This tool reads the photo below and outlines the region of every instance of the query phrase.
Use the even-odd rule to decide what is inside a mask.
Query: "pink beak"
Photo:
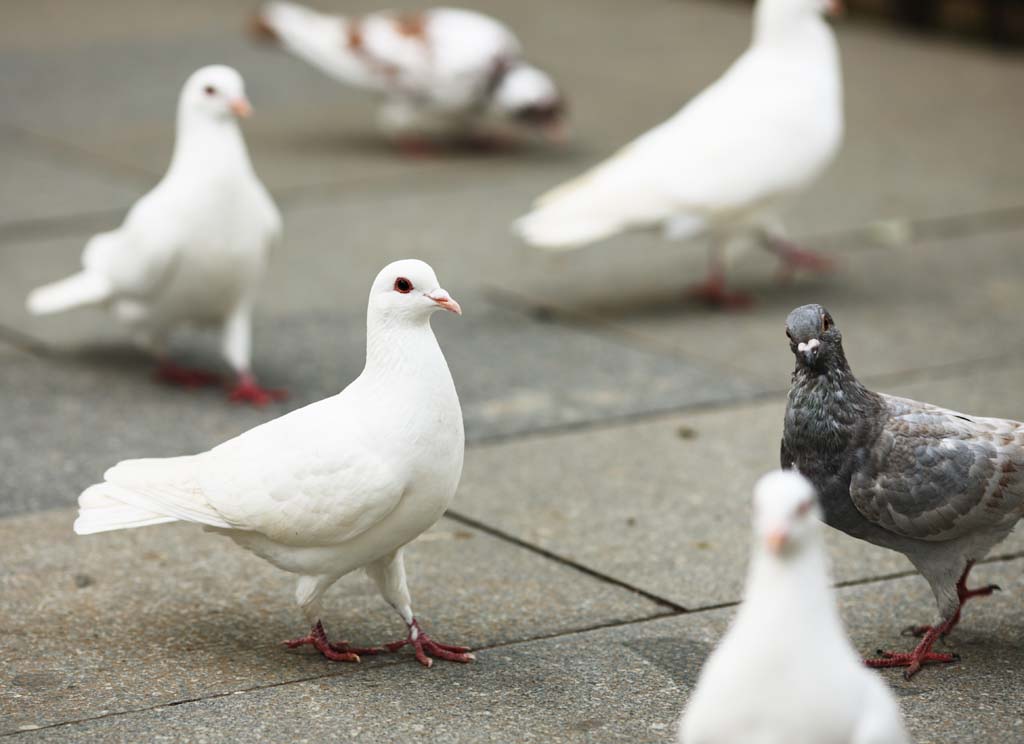
[[[788,541],[788,534],[782,530],[773,530],[767,535],[766,544],[770,552],[776,555],[780,554]]]
[[[233,114],[241,118],[248,118],[252,113],[252,107],[248,99],[243,97],[231,101],[229,105]]]
[[[458,302],[448,294],[449,293],[441,288],[425,295],[442,308],[461,316],[462,312],[461,308]]]

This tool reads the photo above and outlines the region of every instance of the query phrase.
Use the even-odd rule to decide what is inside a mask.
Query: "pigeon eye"
[[[826,332],[830,330],[833,324],[830,316],[826,315],[822,317],[822,332]]]
[[[812,501],[808,500],[800,503],[797,508],[796,513],[799,516],[803,516],[807,514],[810,510],[812,506]]]
[[[204,87],[204,91],[206,95],[211,96],[215,95],[217,93],[217,89],[212,85],[208,85]]]
[[[394,284],[395,291],[405,294],[410,292],[413,288],[412,283],[407,279],[403,277],[399,277]]]

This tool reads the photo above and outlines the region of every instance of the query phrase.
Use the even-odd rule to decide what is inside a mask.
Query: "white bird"
[[[419,661],[430,667],[431,656],[464,663],[472,658],[467,648],[436,643],[422,631],[412,610],[403,560],[403,547],[434,524],[449,506],[460,480],[464,453],[464,432],[460,404],[449,369],[428,321],[438,308],[461,314],[460,305],[439,285],[432,267],[416,259],[389,263],[375,278],[368,301],[366,367],[340,394],[309,405],[250,430],[206,452],[191,456],[123,461],[105,473],[105,482],[88,487],[79,498],[80,514],[73,528],[79,535],[181,520],[196,523],[226,536],[280,568],[300,576],[295,597],[311,626],[310,635],[287,643],[291,647],[310,644],[331,661],[359,661],[359,653],[378,653],[378,648],[360,649],[329,641],[322,623],[321,597],[341,577],[362,566],[409,628],[408,639],[386,646],[391,651],[410,643]]]
[[[730,629],[706,663],[681,720],[679,742],[687,744],[910,744],[897,703],[883,680],[863,666],[845,634],[831,586],[821,524],[821,510],[811,483],[795,472],[775,471],[764,476],[756,486],[754,500],[754,541],[745,598]]]
[[[381,95],[386,101],[380,110],[379,123],[383,130],[409,149],[426,145],[426,138],[486,136],[486,126],[499,123],[520,131],[540,130],[557,141],[565,107],[561,94],[549,74],[526,62],[519,39],[503,24],[489,16],[469,10],[440,7],[417,12],[380,11],[356,18],[330,15],[290,2],[270,2],[263,6],[255,21],[256,31],[279,42],[283,48],[340,82]]]
[[[237,377],[231,399],[260,405],[283,397],[283,392],[260,388],[251,371],[251,323],[256,290],[264,272],[268,251],[281,235],[281,217],[271,197],[254,172],[237,119],[252,113],[241,76],[231,67],[217,65],[200,68],[185,82],[178,101],[176,142],[170,166],[159,184],[135,203],[118,229],[92,237],[82,255],[83,270],[70,277],[36,289],[28,295],[27,307],[33,314],[49,314],[92,305],[103,305],[132,330],[134,340],[161,360],[160,377],[168,382],[192,385],[215,383],[217,376],[176,366],[166,358],[166,337],[180,324],[219,325],[222,333],[222,353]]]
[[[684,239],[706,234],[710,241],[710,267],[707,279],[692,294],[715,304],[746,304],[750,298],[725,290],[723,250],[745,234],[755,233],[766,248],[781,256],[787,267],[828,268],[827,260],[798,248],[786,239],[778,211],[783,202],[812,183],[833,159],[841,143],[843,124],[840,63],[834,34],[822,17],[838,0],[758,0],[754,13],[753,42],[723,76],[699,94],[671,118],[637,138],[606,161],[536,199],[533,211],[515,222],[515,229],[528,244],[550,250],[572,250],[627,230],[661,227],[669,239]]]

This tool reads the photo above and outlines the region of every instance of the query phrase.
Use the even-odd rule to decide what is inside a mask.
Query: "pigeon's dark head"
[[[790,313],[786,322],[786,335],[797,361],[797,366],[817,372],[827,369],[835,362],[844,359],[841,334],[828,310],[818,304],[809,304],[797,308]]]

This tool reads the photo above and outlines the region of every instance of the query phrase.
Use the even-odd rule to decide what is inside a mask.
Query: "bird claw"
[[[418,621],[414,619],[409,626],[410,630],[408,638],[400,641],[385,644],[384,648],[390,652],[395,652],[407,645],[413,645],[415,652],[415,657],[423,666],[430,668],[434,662],[432,657],[459,663],[467,663],[476,659],[468,647],[445,644],[434,641],[420,628]]]
[[[903,675],[905,679],[910,680],[926,663],[954,663],[960,660],[959,654],[953,653],[940,653],[929,651],[919,652],[918,648],[909,653],[902,653],[885,651],[878,649],[879,658],[867,659],[864,663],[870,668],[884,668],[905,667]]]
[[[160,364],[156,372],[156,379],[167,384],[190,388],[204,387],[219,384],[222,378],[215,373],[209,372],[204,370],[187,368],[167,361]]]
[[[339,661],[359,663],[362,655],[374,655],[381,653],[384,649],[373,647],[361,648],[352,646],[346,641],[330,642],[323,627],[319,621],[311,629],[310,633],[306,636],[296,639],[285,641],[284,645],[291,650],[306,645],[311,645],[326,658],[332,661]]]
[[[241,403],[247,403],[257,406],[263,406],[273,402],[281,401],[287,398],[287,391],[280,389],[270,389],[261,387],[252,375],[242,374],[229,394],[229,398],[232,402]]]
[[[703,282],[693,286],[687,290],[686,297],[716,308],[733,310],[748,309],[753,303],[753,298],[748,293],[727,290],[723,277],[717,276],[710,276]]]

